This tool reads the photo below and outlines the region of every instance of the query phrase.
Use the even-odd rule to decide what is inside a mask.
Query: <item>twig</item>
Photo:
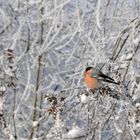
[[[32,121],[35,121],[37,116],[36,117],[37,113],[37,109],[36,111],[37,105],[37,100],[38,96],[37,98],[37,92],[39,88],[38,82],[39,84],[40,74],[41,65],[40,62],[42,57],[41,55],[38,59],[38,65],[37,76],[36,87],[34,99],[34,105],[33,116]],[[35,128],[32,126],[31,132],[29,138],[29,140],[31,140],[33,137],[34,132]]]

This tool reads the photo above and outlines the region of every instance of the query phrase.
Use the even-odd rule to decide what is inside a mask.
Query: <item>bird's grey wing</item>
[[[102,80],[100,81],[111,83],[119,85],[121,83],[110,80],[106,79],[99,79],[97,80]]]
[[[92,69],[90,75],[92,78],[98,78],[100,74],[100,71],[95,69]]]
[[[99,70],[93,70],[91,73],[91,77],[94,78],[96,78],[100,81],[112,83],[116,84],[120,84],[116,82],[115,83],[114,79],[113,79],[110,77],[104,74]]]
[[[101,72],[99,78],[99,80],[103,80],[102,81],[111,83],[115,84],[119,84],[120,83],[113,81],[115,80],[110,77],[106,75]]]

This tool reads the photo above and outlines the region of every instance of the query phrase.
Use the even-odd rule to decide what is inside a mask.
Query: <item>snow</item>
[[[85,104],[89,102],[89,96],[88,96],[84,94],[82,94],[81,96],[80,94],[80,99],[81,103]]]
[[[67,138],[76,138],[84,136],[86,133],[86,131],[82,129],[77,126],[73,126],[73,128],[69,131],[67,136],[69,137]]]

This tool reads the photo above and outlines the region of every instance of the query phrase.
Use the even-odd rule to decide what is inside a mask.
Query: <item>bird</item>
[[[101,87],[102,83],[107,82],[105,83],[110,83],[118,85],[120,84],[119,82],[115,82],[114,79],[113,79],[110,77],[101,72],[100,70],[90,66],[89,67],[88,66],[84,72],[84,81],[87,86],[93,93]]]

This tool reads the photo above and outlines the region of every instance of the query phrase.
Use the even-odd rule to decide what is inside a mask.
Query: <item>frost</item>
[[[4,86],[0,86],[0,92],[5,92],[6,91],[6,87]]]
[[[123,131],[118,127],[116,122],[114,122],[114,126],[117,132],[119,133],[123,133]]]
[[[99,0],[97,4],[97,8],[96,15],[97,27],[98,25],[99,29],[101,29],[100,18],[100,7],[101,1]]]
[[[72,131],[71,129],[68,133],[68,137],[70,138],[74,138],[84,136],[86,133],[86,131],[82,129],[77,126],[73,126]]]
[[[34,121],[32,124],[33,127],[36,127],[38,125],[38,121]]]
[[[140,36],[139,38],[135,38],[133,41],[133,43],[137,46],[138,45],[140,41]]]
[[[136,103],[135,107],[136,105],[136,107],[140,107],[140,103]]]

